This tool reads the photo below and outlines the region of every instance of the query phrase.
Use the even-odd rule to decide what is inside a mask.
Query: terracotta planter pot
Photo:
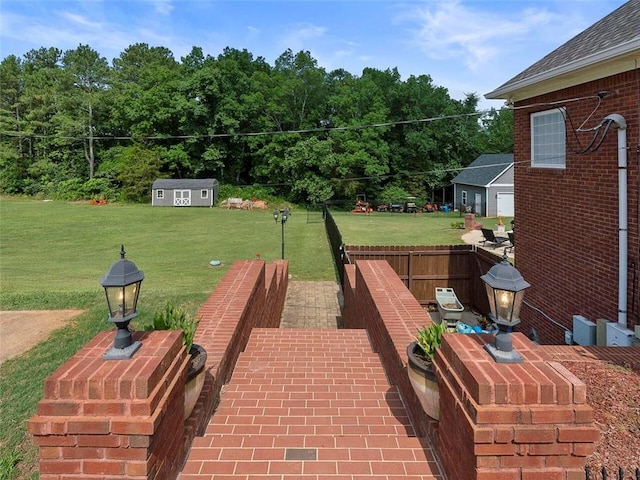
[[[202,390],[204,384],[205,372],[205,366],[207,358],[207,354],[204,348],[193,343],[190,352],[192,359],[187,375],[187,382],[185,388],[185,404],[184,419],[186,420],[191,414]]]
[[[423,409],[427,415],[435,420],[439,420],[439,391],[435,375],[431,363],[424,360],[415,353],[422,350],[415,341],[408,345],[407,350],[408,363],[407,368],[409,378],[415,392],[419,399]]]

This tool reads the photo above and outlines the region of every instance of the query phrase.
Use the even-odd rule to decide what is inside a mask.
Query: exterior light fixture
[[[117,329],[113,347],[102,356],[106,360],[115,360],[130,359],[142,344],[137,341],[133,341],[131,333],[128,328],[129,321],[137,316],[137,304],[139,296],[141,283],[144,278],[143,272],[138,269],[135,264],[125,258],[125,252],[123,244],[120,251],[121,258],[111,266],[107,272],[101,279],[101,284],[105,291],[109,314],[108,321],[116,323]]]
[[[490,307],[489,319],[496,324],[499,330],[495,337],[495,345],[486,344],[485,348],[497,363],[521,363],[524,359],[513,349],[511,336],[509,332],[511,328],[520,323],[519,315],[524,295],[524,290],[530,286],[516,269],[508,262],[506,249],[505,250],[501,262],[493,266],[486,274],[481,277],[485,285]]]
[[[290,211],[287,209],[281,209],[273,212],[274,219],[276,223],[281,222],[281,247],[282,245],[281,254],[281,258],[284,260],[285,245],[284,226],[288,219],[290,215]]]

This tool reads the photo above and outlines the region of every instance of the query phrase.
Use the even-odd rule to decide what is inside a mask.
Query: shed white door
[[[478,193],[475,193],[474,198],[474,213],[477,215],[483,215],[484,213],[482,210],[482,195]]]
[[[510,217],[514,216],[514,193],[509,193],[504,192],[502,193],[497,193],[497,215],[499,216]]]
[[[191,190],[174,190],[174,206],[191,206]]]

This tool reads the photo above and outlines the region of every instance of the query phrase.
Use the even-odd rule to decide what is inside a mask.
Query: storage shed
[[[211,207],[216,203],[218,198],[219,182],[215,179],[157,179],[152,186],[152,206],[199,207]]]
[[[482,154],[452,180],[454,187],[454,196],[455,206],[463,211],[469,211],[478,215],[490,217],[503,216],[510,217],[514,216],[514,154]]]

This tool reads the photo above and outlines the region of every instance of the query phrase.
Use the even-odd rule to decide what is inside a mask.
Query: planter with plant
[[[188,315],[184,310],[176,308],[170,304],[167,304],[164,310],[156,312],[154,316],[152,325],[146,328],[149,330],[183,330],[182,340],[186,350],[191,357],[191,361],[187,375],[187,382],[185,388],[185,409],[184,416],[185,420],[189,417],[196,403],[204,384],[205,370],[204,368],[207,360],[207,353],[203,347],[193,343],[194,338],[198,322],[195,318]]]
[[[407,348],[408,363],[407,368],[410,381],[415,392],[419,399],[423,409],[427,415],[435,420],[439,420],[439,392],[435,374],[432,363],[435,355],[436,349],[440,347],[442,339],[442,334],[447,331],[447,323],[443,321],[439,323],[433,323],[418,330],[416,340],[410,343]]]

